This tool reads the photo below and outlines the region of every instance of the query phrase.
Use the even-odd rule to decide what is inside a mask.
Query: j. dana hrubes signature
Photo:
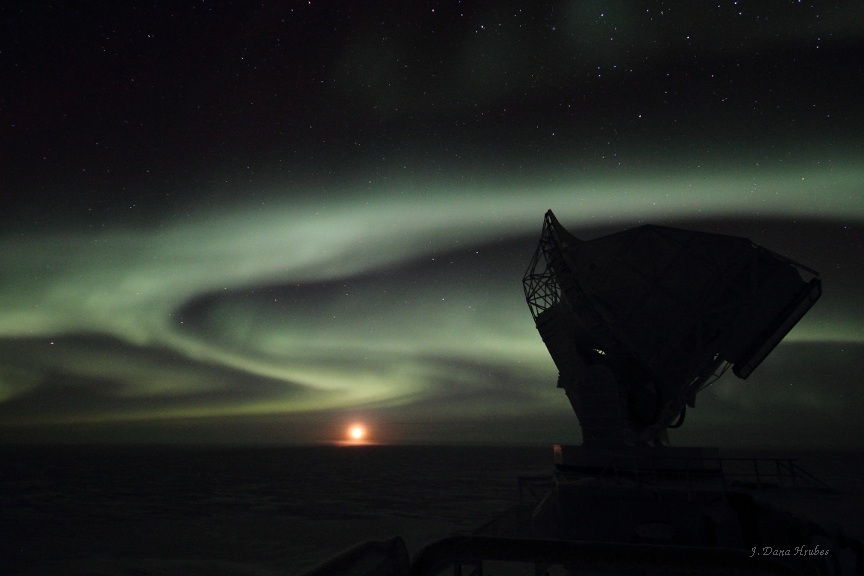
[[[755,547],[751,548],[751,557],[758,556],[821,556],[829,554],[831,550],[820,548],[818,544],[811,547],[803,545],[787,549],[775,548],[767,546],[760,548]]]

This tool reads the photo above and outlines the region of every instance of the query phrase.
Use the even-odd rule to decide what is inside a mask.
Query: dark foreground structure
[[[554,472],[549,476],[519,479],[520,503],[469,536],[446,538],[428,545],[411,560],[401,539],[360,544],[312,570],[307,576],[401,574],[616,574],[620,575],[723,574],[857,575],[864,573],[864,547],[835,524],[824,524],[796,511],[805,500],[811,503],[831,497],[831,489],[786,458],[723,458],[715,447],[669,447],[667,429],[682,425],[686,409],[695,407],[696,395],[730,368],[737,377],[746,379],[821,296],[819,273],[742,238],[656,226],[644,226],[584,242],[563,228],[550,210],[545,216],[539,244],[523,279],[526,299],[537,328],[559,372],[558,387],[563,388],[581,425],[582,446],[554,446]]]

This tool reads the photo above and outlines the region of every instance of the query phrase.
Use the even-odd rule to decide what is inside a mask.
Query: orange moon
[[[364,439],[366,435],[366,430],[364,426],[359,424],[353,424],[348,430],[348,435],[352,440],[357,441]]]

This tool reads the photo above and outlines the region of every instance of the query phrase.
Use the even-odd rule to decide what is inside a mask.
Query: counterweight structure
[[[658,445],[666,442],[667,428],[680,426],[687,406],[694,407],[696,394],[731,366],[737,377],[746,379],[818,299],[822,290],[818,273],[740,237],[647,225],[584,242],[564,229],[551,211],[546,212],[540,242],[523,279],[526,299],[537,328],[559,371],[558,386],[564,389],[581,425],[584,446]]]

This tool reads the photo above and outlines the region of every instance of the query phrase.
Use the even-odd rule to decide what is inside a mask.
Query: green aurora
[[[514,443],[579,442],[579,430],[523,299],[520,283],[549,208],[573,234],[588,239],[648,222],[742,236],[822,272],[824,297],[747,382],[728,375],[706,391],[672,440],[679,444],[860,447],[864,345],[861,257],[864,252],[864,155],[861,101],[848,91],[860,78],[864,32],[848,24],[861,14],[857,3],[839,4],[814,25],[813,14],[770,9],[721,34],[716,23],[732,23],[736,15],[639,13],[629,3],[543,3],[523,10],[517,3],[482,3],[470,15],[448,7],[449,28],[436,28],[432,13],[395,15],[380,22],[371,8],[345,12],[325,2],[314,24],[241,1],[235,15],[178,14],[194,33],[108,7],[87,20],[71,6],[53,15],[22,12],[4,43],[3,86],[13,86],[4,118],[5,188],[12,191],[0,234],[0,441],[316,443],[340,440],[348,422],[364,420],[374,441],[404,443]],[[109,23],[127,36],[106,61],[82,64],[95,45],[113,46]],[[36,47],[28,34],[37,26],[63,33],[55,43]],[[333,42],[317,49],[309,40],[333,23]],[[62,17],[84,22],[76,31],[62,26]]]

